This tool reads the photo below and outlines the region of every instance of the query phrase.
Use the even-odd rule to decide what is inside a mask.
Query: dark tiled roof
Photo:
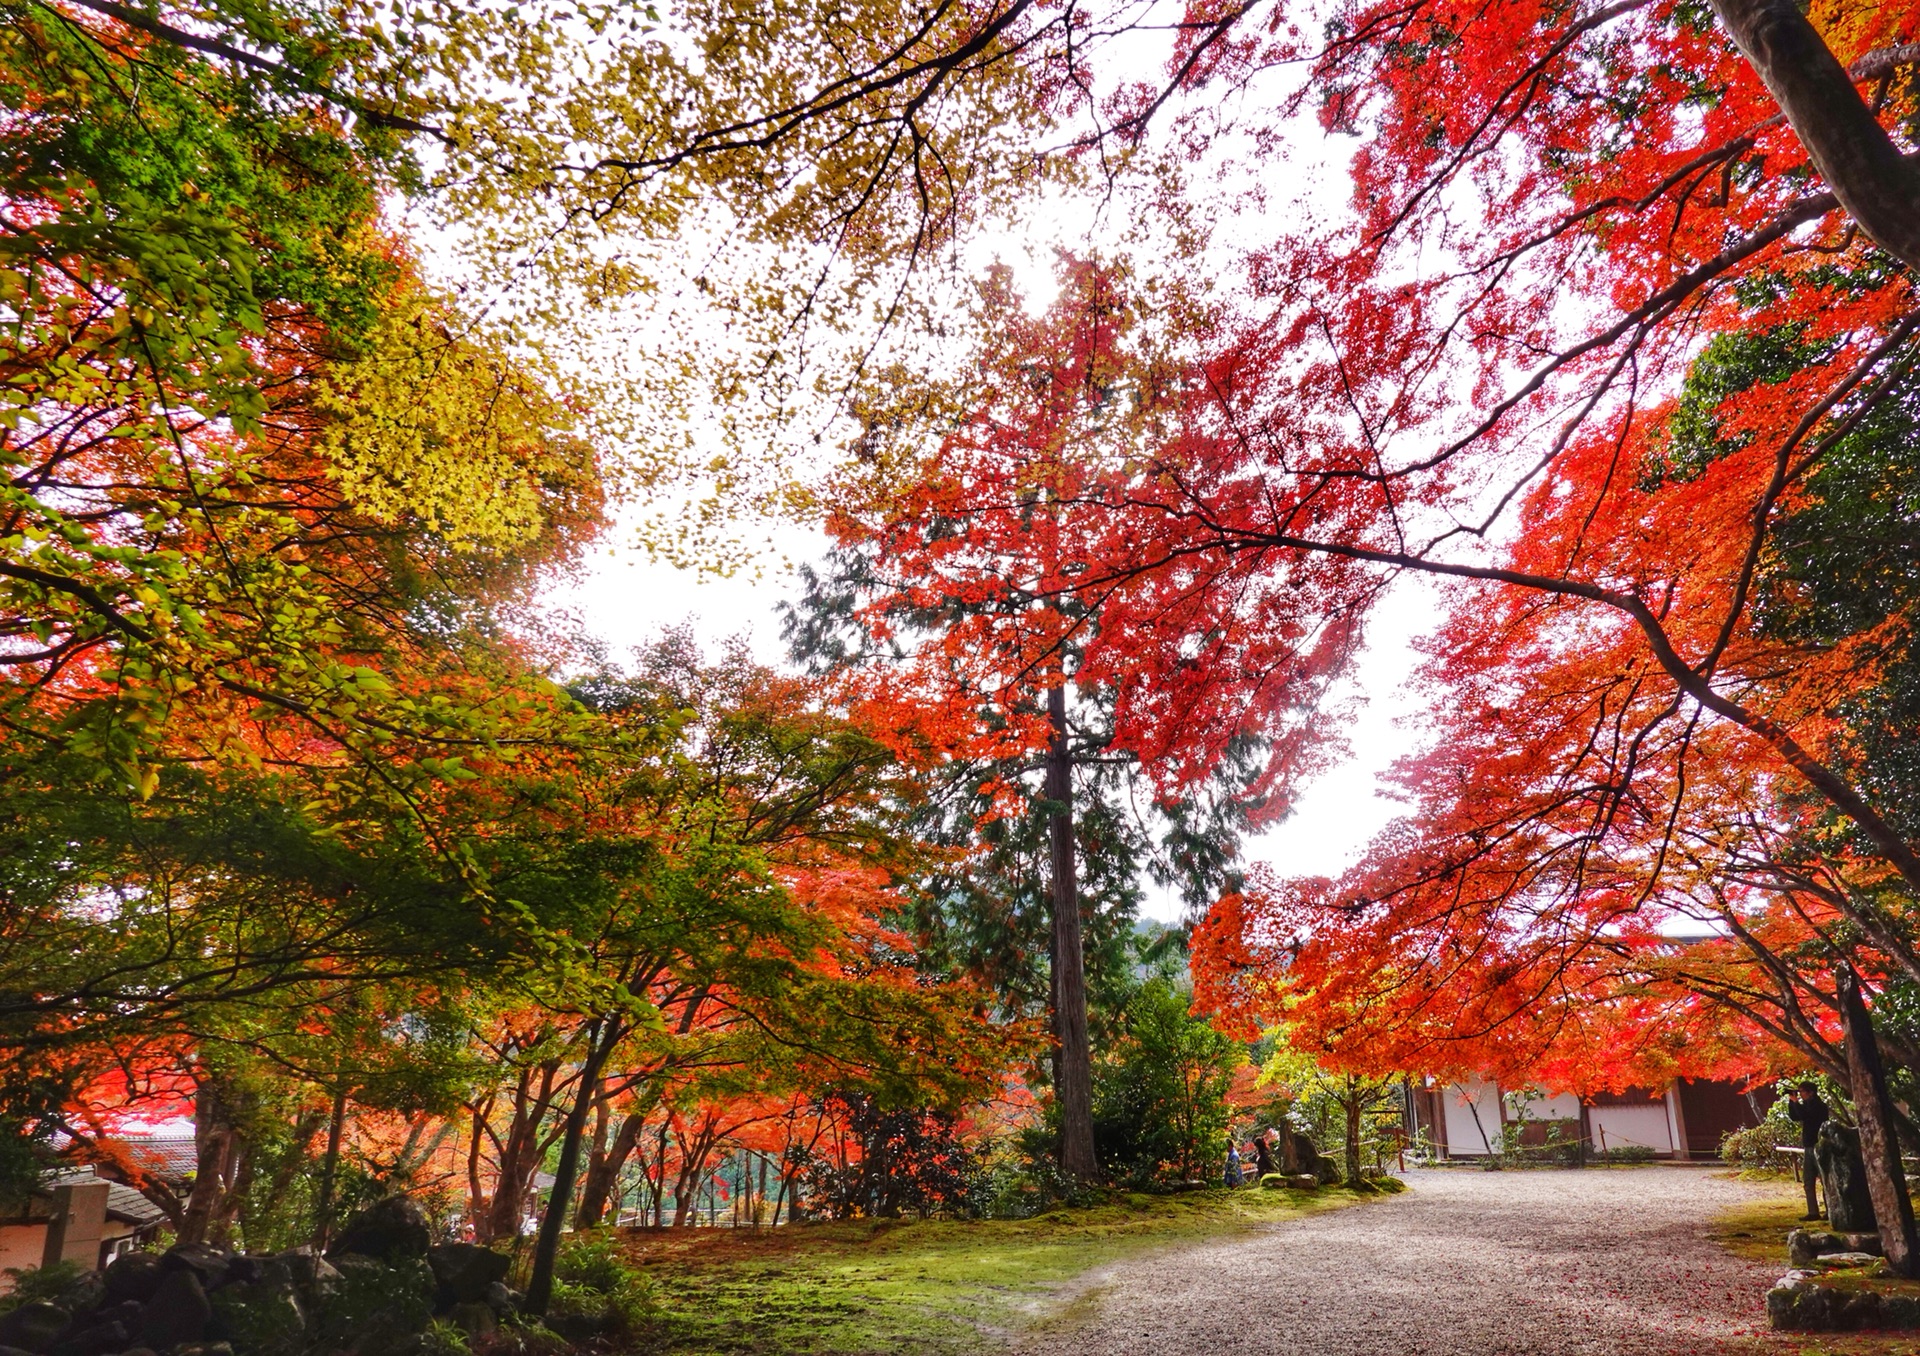
[[[109,1181],[107,1212],[109,1216],[142,1226],[159,1223],[166,1217],[162,1210],[138,1191],[121,1183]],[[102,1180],[90,1169],[53,1174],[43,1180],[43,1189],[66,1185]]]
[[[192,1176],[198,1167],[197,1147],[193,1135],[126,1135],[115,1137],[113,1143],[126,1149],[128,1158],[140,1169],[164,1180],[177,1181]]]

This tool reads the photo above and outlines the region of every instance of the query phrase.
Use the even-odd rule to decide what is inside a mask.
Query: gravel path
[[[1701,1168],[1655,1167],[1637,1170],[1486,1172],[1458,1169],[1409,1173],[1413,1190],[1401,1196],[1262,1229],[1252,1235],[1133,1260],[1090,1274],[1069,1295],[1071,1321],[1028,1339],[1022,1350],[1032,1356],[1255,1356],[1665,1356],[1752,1351],[1764,1335],[1763,1292],[1785,1268],[1735,1259],[1706,1236],[1721,1209],[1779,1189],[1751,1186]]]

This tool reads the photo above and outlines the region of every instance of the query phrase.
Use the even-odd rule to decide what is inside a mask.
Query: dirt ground
[[[1188,1247],[1115,1264],[1087,1274],[1064,1296],[1065,1308],[1019,1343],[1026,1356],[1265,1356],[1644,1356],[1744,1352],[1767,1347],[1762,1294],[1787,1266],[1731,1256],[1708,1236],[1718,1214],[1783,1188],[1734,1181],[1721,1168],[1658,1166],[1577,1171],[1428,1170],[1407,1175],[1414,1191],[1342,1211],[1262,1228],[1225,1242]]]

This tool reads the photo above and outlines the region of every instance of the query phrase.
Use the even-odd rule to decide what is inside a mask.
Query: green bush
[[[1655,1157],[1655,1150],[1649,1146],[1636,1144],[1611,1147],[1604,1152],[1604,1161],[1611,1164],[1638,1164],[1652,1162]]]
[[[1771,1105],[1762,1121],[1754,1127],[1729,1133],[1722,1138],[1719,1155],[1730,1165],[1744,1171],[1760,1171],[1792,1174],[1796,1169],[1798,1156],[1780,1152],[1778,1145],[1795,1143],[1799,1137],[1799,1127],[1787,1117],[1788,1101],[1781,1096]]]
[[[54,1300],[84,1274],[78,1262],[62,1261],[49,1266],[36,1268],[8,1268],[5,1273],[12,1281],[11,1292],[0,1298],[0,1315],[28,1303]]]
[[[1142,984],[1126,1005],[1120,1036],[1094,1070],[1094,1133],[1096,1150],[1112,1181],[1129,1186],[1163,1186],[1177,1181],[1219,1181],[1229,1121],[1225,1097],[1234,1069],[1245,1060],[1244,1048],[1190,1013],[1191,993],[1167,978],[1155,977]]]
[[[656,1313],[658,1305],[650,1279],[627,1264],[612,1233],[593,1231],[573,1235],[563,1241],[555,1268],[555,1283],[548,1315],[562,1328],[584,1326],[609,1334],[630,1334],[640,1329]]]

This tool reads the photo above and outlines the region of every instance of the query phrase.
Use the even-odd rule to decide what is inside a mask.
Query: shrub
[[[630,1334],[640,1329],[654,1314],[658,1306],[650,1280],[626,1262],[612,1233],[588,1232],[574,1235],[563,1242],[555,1267],[555,1282],[549,1316],[560,1329],[583,1327],[610,1334]]]
[[[1636,1164],[1652,1162],[1655,1157],[1655,1150],[1649,1146],[1636,1144],[1610,1147],[1604,1153],[1605,1162],[1612,1164]]]
[[[1799,1128],[1787,1116],[1788,1101],[1782,1096],[1772,1104],[1759,1124],[1748,1129],[1731,1132],[1723,1137],[1719,1154],[1728,1164],[1744,1171],[1791,1173],[1797,1168],[1797,1156],[1781,1152],[1777,1146],[1784,1143],[1791,1144],[1799,1138]]]
[[[1114,1182],[1135,1186],[1163,1185],[1171,1181],[1218,1181],[1230,1117],[1225,1099],[1234,1069],[1245,1061],[1244,1048],[1190,1013],[1191,994],[1166,978],[1156,977],[1143,984],[1126,1004],[1122,1036],[1094,1070],[1094,1139],[1099,1157]]]
[[[61,1261],[50,1266],[34,1268],[8,1268],[5,1273],[12,1281],[11,1292],[0,1298],[0,1315],[28,1303],[55,1300],[85,1273],[77,1262]]]

